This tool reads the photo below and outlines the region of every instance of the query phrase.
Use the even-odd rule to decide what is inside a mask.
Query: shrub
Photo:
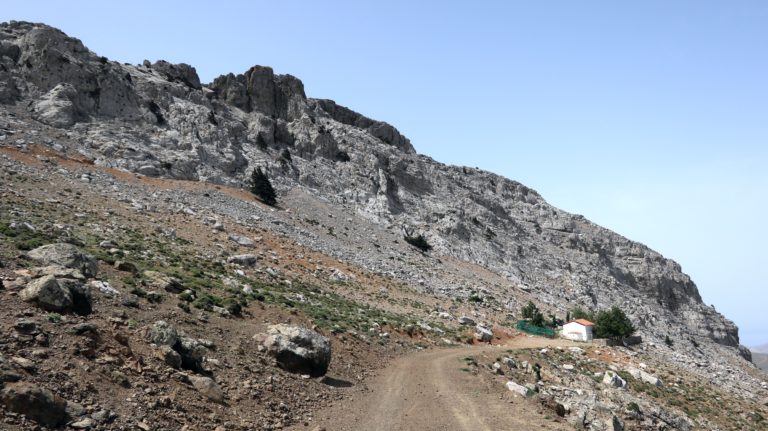
[[[664,339],[665,344],[669,347],[672,347],[674,343],[673,342],[671,338],[667,335],[665,335],[665,341]]]
[[[219,125],[218,121],[216,118],[214,111],[210,110],[208,114],[207,119],[212,125],[217,126]]]
[[[220,306],[218,305],[222,302],[219,298],[212,295],[206,294],[200,294],[202,295],[192,302],[192,305],[196,308],[208,311],[212,311],[214,305]]]
[[[349,155],[346,151],[342,150],[339,150],[336,155],[336,159],[339,161],[344,162],[349,162],[351,159]]]
[[[478,296],[475,292],[468,297],[468,302],[478,303],[482,303],[483,301],[482,297]]]
[[[276,197],[276,193],[267,175],[258,167],[253,170],[251,177],[250,188],[251,192],[262,200],[266,205],[274,206],[277,202]]]
[[[290,152],[288,149],[284,149],[281,153],[281,159],[282,159],[287,162],[291,163],[292,161],[292,157]]]
[[[161,109],[157,103],[153,100],[151,100],[148,104],[148,108],[151,112],[151,113],[155,115],[156,119],[158,125],[162,125],[161,126],[166,124],[166,120],[163,115]]]
[[[257,147],[262,151],[266,151],[268,149],[268,145],[266,141],[261,133],[257,133],[256,143]]]
[[[227,310],[231,315],[238,316],[240,315],[242,310],[242,306],[239,301],[235,298],[230,297],[226,298],[222,301],[222,306],[227,309]]]
[[[422,234],[415,236],[410,236],[406,235],[404,238],[406,242],[418,248],[424,252],[427,252],[432,249],[432,246],[430,245]]]

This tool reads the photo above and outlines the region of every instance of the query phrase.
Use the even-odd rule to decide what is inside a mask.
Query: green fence
[[[519,330],[530,334],[544,336],[550,338],[555,338],[555,330],[552,328],[548,328],[531,325],[528,321],[524,320],[518,320],[516,327]]]

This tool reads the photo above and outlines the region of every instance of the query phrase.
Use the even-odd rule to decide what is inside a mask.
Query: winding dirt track
[[[488,380],[462,370],[465,365],[463,359],[468,356],[487,357],[479,362],[486,363],[503,354],[507,349],[534,348],[573,344],[564,340],[551,340],[540,338],[518,337],[501,346],[466,347],[432,350],[399,358],[381,372],[371,383],[367,391],[357,393],[350,399],[346,399],[319,414],[310,427],[322,426],[330,430],[363,430],[378,431],[401,430],[405,431],[448,430],[494,431],[499,430],[566,430],[573,429],[566,423],[554,421],[552,412],[543,410],[535,401],[513,396],[505,387],[502,380]]]

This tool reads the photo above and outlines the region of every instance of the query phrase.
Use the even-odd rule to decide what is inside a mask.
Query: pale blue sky
[[[289,73],[303,79],[308,96],[333,99],[371,117],[390,122],[410,137],[417,150],[442,162],[481,167],[534,187],[552,204],[588,218],[677,260],[697,283],[704,299],[739,324],[743,344],[768,343],[768,297],[766,293],[768,229],[768,1],[743,1],[511,1],[350,1],[112,2],[4,0],[0,20],[21,19],[49,23],[78,38],[97,53],[122,62],[163,59],[194,65],[205,83],[220,74],[244,71],[253,64],[270,65],[279,73]]]

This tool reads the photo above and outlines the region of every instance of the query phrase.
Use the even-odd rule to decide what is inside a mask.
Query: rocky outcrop
[[[70,84],[64,83],[56,86],[43,96],[38,102],[34,104],[31,110],[33,117],[39,121],[52,126],[66,128],[73,125],[78,120],[78,113],[75,108],[73,101],[77,94],[77,90]]]
[[[300,80],[290,75],[275,75],[272,68],[263,66],[254,66],[244,74],[235,76],[231,74],[216,78],[210,87],[218,97],[230,104],[246,112],[256,111],[274,119],[291,120],[297,119],[306,105],[306,97],[303,84]]]
[[[408,138],[402,135],[392,126],[384,122],[373,120],[336,103],[334,101],[325,99],[312,99],[314,109],[329,116],[340,123],[353,126],[365,130],[373,136],[388,144],[408,153],[416,153]]]
[[[164,76],[171,82],[179,82],[193,89],[200,90],[202,87],[197,72],[195,68],[185,63],[173,64],[163,60],[159,60],[151,65],[152,69],[157,71]]]

